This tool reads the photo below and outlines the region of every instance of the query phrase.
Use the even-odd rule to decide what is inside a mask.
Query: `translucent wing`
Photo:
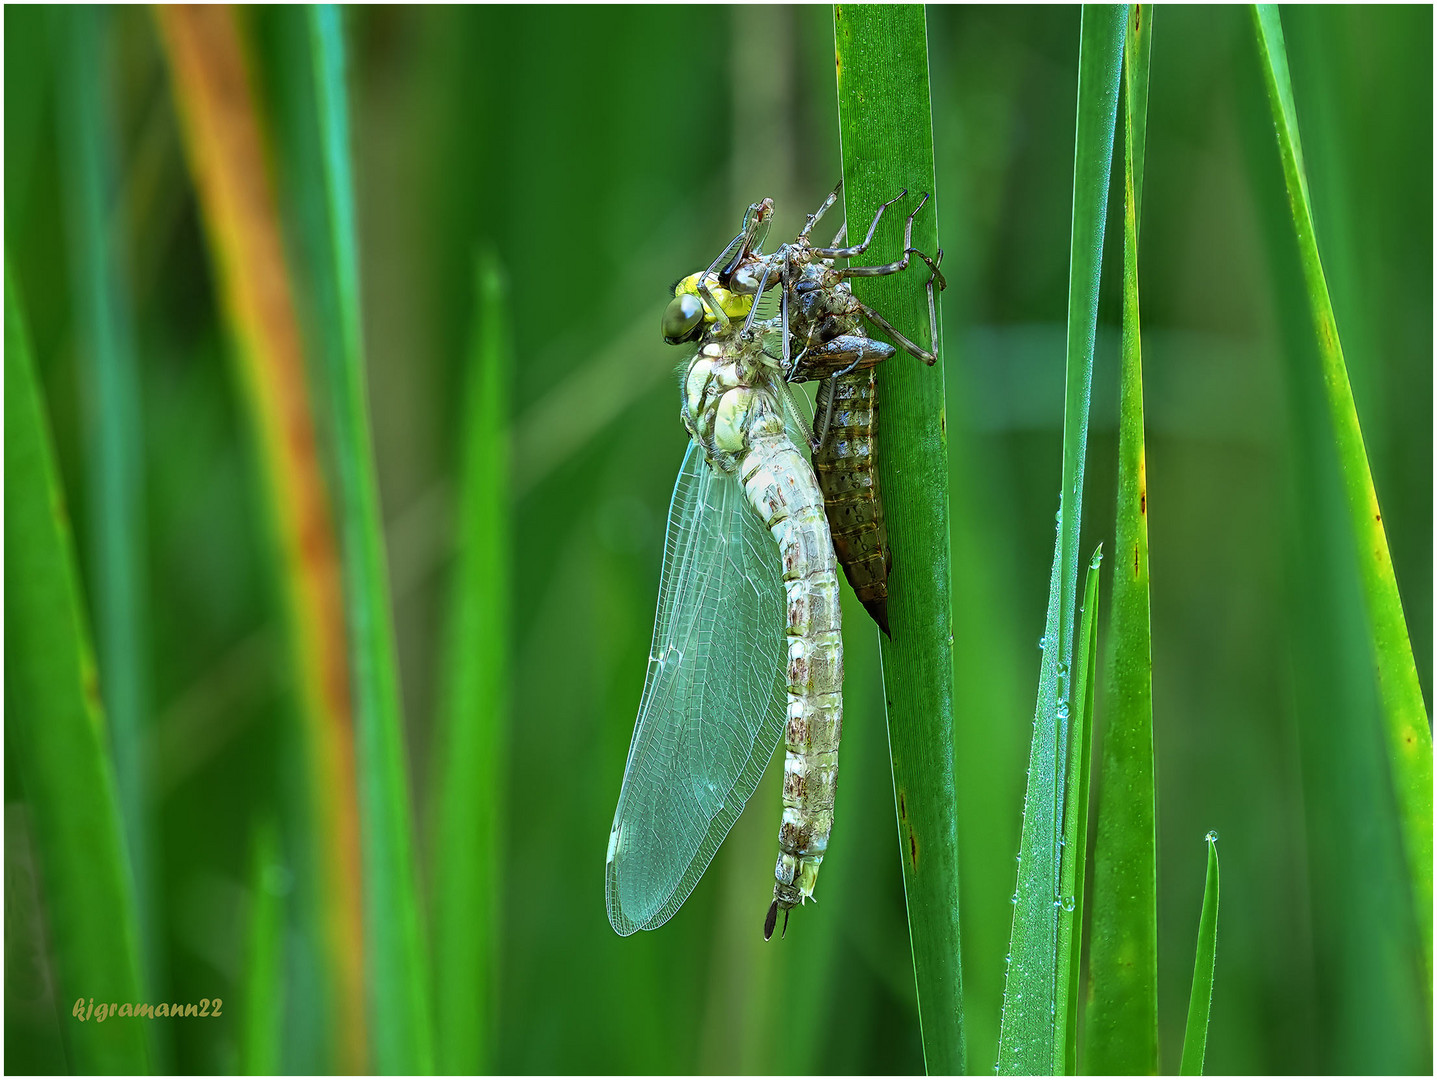
[[[691,443],[678,478],[670,509],[656,623],[644,690],[609,842],[605,895],[610,922],[621,936],[663,925],[686,900],[755,788],[781,735],[786,717],[786,605],[777,546],[746,499],[739,480],[709,467],[701,449]]]

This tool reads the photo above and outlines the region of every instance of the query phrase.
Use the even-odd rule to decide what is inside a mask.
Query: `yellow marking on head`
[[[746,318],[752,306],[754,298],[750,295],[733,292],[718,285],[717,279],[711,276],[708,282],[708,291],[717,302],[724,315],[731,319]],[[702,271],[683,278],[676,286],[674,292],[675,297],[687,294],[697,296],[704,305],[705,320],[708,324],[718,320],[699,287],[700,280],[705,276]]]

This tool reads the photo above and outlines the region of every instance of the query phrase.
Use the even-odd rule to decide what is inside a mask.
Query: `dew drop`
[[[1205,836],[1205,841],[1210,843],[1215,842],[1219,839],[1219,833],[1215,830],[1209,830]]]
[[[1074,896],[1069,895],[1062,898],[1061,903],[1062,909],[1066,912],[1071,912],[1075,911],[1076,903]]]

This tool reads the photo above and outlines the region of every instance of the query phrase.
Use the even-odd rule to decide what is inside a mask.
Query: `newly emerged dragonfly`
[[[608,847],[605,896],[611,925],[622,935],[663,925],[687,898],[754,790],[781,734],[786,742],[784,805],[773,899],[763,926],[770,938],[780,913],[811,897],[831,831],[842,713],[842,645],[836,564],[819,483],[786,428],[787,388],[782,362],[763,349],[772,328],[756,320],[755,302],[768,283],[760,279],[748,294],[722,287],[715,272],[733,253],[753,250],[772,213],[771,199],[750,207],[742,230],[706,271],[681,280],[664,317],[664,338],[674,344],[698,340],[699,349],[684,369],[682,418],[691,438],[670,506],[659,601],[647,675]]]
[[[931,324],[938,263],[911,246],[914,212],[907,221],[903,259],[890,265],[835,269],[834,260],[864,253],[890,200],[879,209],[864,241],[849,248],[813,246],[808,234],[837,197],[836,189],[795,240],[766,257],[758,249],[772,212],[771,199],[751,206],[742,229],[706,271],[680,280],[664,317],[664,336],[672,344],[699,341],[699,351],[684,369],[682,418],[692,438],[671,503],[659,603],[647,677],[609,844],[605,889],[610,922],[621,935],[666,923],[691,892],[755,787],[781,733],[787,743],[779,856],[764,935],[771,937],[779,914],[811,897],[832,828],[842,711],[842,645],[834,550],[862,601],[886,633],[887,544],[876,473],[876,395],[871,368],[896,350],[862,333],[862,318],[884,328],[908,351],[932,364],[933,358],[851,294],[846,278],[900,272],[915,254],[934,271],[928,283]],[[796,415],[787,383],[822,378],[810,444],[818,477],[802,458],[783,418]],[[779,286],[779,310],[757,320],[768,286]]]
[[[888,579],[892,564],[877,470],[878,404],[875,365],[895,354],[895,347],[867,336],[862,324],[865,319],[882,329],[907,352],[930,365],[935,364],[937,333],[934,285],[946,287],[940,271],[942,249],[932,258],[912,246],[913,221],[929,199],[925,193],[906,221],[903,254],[898,261],[876,266],[835,266],[835,260],[856,257],[868,250],[884,212],[907,194],[906,190],[879,207],[862,242],[841,248],[847,224],[827,247],[815,247],[809,237],[813,228],[838,199],[841,183],[804,225],[796,240],[765,256],[754,248],[746,249],[720,273],[720,280],[742,291],[760,288],[760,282],[778,276],[782,292],[783,365],[790,381],[820,380],[811,443],[813,465],[821,488],[838,559],[856,595],[885,634],[890,634],[887,612]],[[920,258],[932,270],[927,285],[931,350],[922,349],[852,294],[847,279],[900,273],[908,267],[910,255]]]

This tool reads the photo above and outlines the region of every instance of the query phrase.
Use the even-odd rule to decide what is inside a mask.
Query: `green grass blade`
[[[118,1018],[111,1024],[71,1016],[75,1003],[86,1013],[90,1003],[141,1002],[135,900],[119,811],[113,765],[107,751],[98,680],[86,624],[70,532],[45,411],[22,310],[7,260],[5,278],[4,420],[4,578],[6,743],[12,751],[32,822],[57,984],[55,992],[71,1070],[86,1073],[142,1073],[149,1069],[145,1021]]]
[[[1208,846],[1207,872],[1198,933],[1194,971],[1179,1075],[1201,1075],[1204,1063],[1214,978],[1219,896],[1219,862],[1216,850],[1217,833],[1209,832],[1206,838]]]
[[[1082,618],[1074,654],[1074,700],[1077,706],[1067,766],[1066,788],[1068,797],[1065,814],[1061,868],[1061,910],[1058,916],[1058,957],[1056,1021],[1060,1026],[1056,1043],[1061,1055],[1054,1062],[1054,1075],[1077,1075],[1077,1022],[1081,963],[1087,835],[1091,769],[1091,748],[1094,714],[1099,572],[1102,554],[1100,545],[1093,555],[1086,577]]]
[[[240,1071],[247,1075],[275,1075],[282,1070],[281,1048],[286,1012],[284,971],[284,879],[288,872],[283,868],[278,829],[272,820],[265,818],[255,830],[252,844],[246,937],[244,951],[243,998],[235,1010],[240,1019]]]
[[[1264,78],[1277,132],[1278,145],[1322,366],[1323,381],[1354,535],[1386,723],[1387,750],[1408,867],[1414,914],[1422,940],[1429,1002],[1432,974],[1432,750],[1430,728],[1359,421],[1316,239],[1280,17],[1274,5],[1255,5],[1253,15]]]
[[[1105,720],[1095,860],[1085,1065],[1090,1073],[1154,1074],[1158,1069],[1156,812],[1144,418],[1137,254],[1145,115],[1152,7],[1134,5],[1130,14],[1125,66],[1125,154],[1124,299],[1119,414],[1118,486],[1108,710]]]
[[[509,381],[513,366],[507,316],[507,292],[496,254],[487,251],[477,262],[476,324],[469,353],[456,563],[451,577],[449,627],[432,773],[438,785],[431,873],[434,939],[443,945],[435,953],[436,1061],[442,1073],[494,1072],[501,849],[510,666],[510,566]]]
[[[62,77],[61,137],[65,152],[71,261],[81,365],[94,390],[87,420],[88,520],[93,524],[88,556],[97,656],[117,786],[136,889],[145,984],[157,991],[159,928],[147,808],[145,744],[149,663],[143,599],[145,595],[143,441],[140,386],[123,252],[110,225],[110,209],[117,195],[116,151],[103,39],[114,29],[114,12],[81,5],[66,14],[67,60]]]
[[[952,713],[952,635],[946,434],[941,346],[934,342],[940,360],[932,371],[902,353],[883,367],[878,378],[885,426],[879,463],[893,560],[889,609],[892,638],[881,645],[903,873],[925,1061],[929,1073],[961,1073],[965,1067],[959,925]],[[837,5],[833,8],[845,206],[851,234],[878,206],[906,188],[911,196],[899,207],[912,207],[920,193],[935,190],[925,13],[921,6]],[[928,342],[927,271],[920,266],[898,276],[855,279],[853,291],[915,342]],[[890,211],[865,258],[875,264],[900,257],[903,216]],[[914,225],[913,245],[931,255],[938,249],[938,208],[932,198]]]
[[[1038,696],[1025,799],[1019,869],[999,1046],[1000,1073],[1037,1074],[1052,1071],[1058,1052],[1055,1021],[1058,968],[1057,913],[1062,909],[1058,833],[1063,817],[1063,767],[1066,751],[1080,524],[1101,262],[1127,7],[1087,5],[1082,13],[1070,269],[1062,480]]]
[[[365,952],[373,1068],[384,1073],[430,1072],[433,1062],[426,951],[418,898],[407,762],[388,589],[385,547],[371,440],[360,318],[354,199],[349,160],[349,132],[341,11],[327,4],[310,9],[309,26],[329,242],[325,272],[333,278],[337,325],[328,329],[325,370],[330,395],[333,455],[339,483],[338,502],[352,667],[364,882]]]

